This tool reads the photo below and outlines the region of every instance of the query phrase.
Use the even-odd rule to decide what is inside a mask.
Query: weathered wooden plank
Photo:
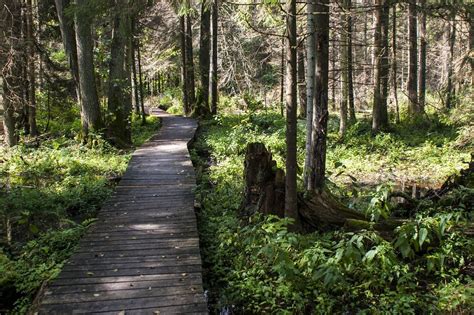
[[[202,271],[194,203],[195,177],[187,146],[197,126],[195,121],[177,117],[165,117],[159,134],[133,153],[128,167],[114,193],[104,204],[96,222],[89,230],[57,278],[49,284],[42,301],[39,314],[99,313],[110,314],[149,314],[153,313],[172,314],[208,314],[202,287]]]
[[[46,291],[43,303],[46,304],[74,303],[83,302],[89,302],[104,301],[122,299],[129,299],[153,297],[172,296],[176,295],[197,294],[203,294],[202,287],[193,285],[162,287],[156,287],[151,284],[147,287],[139,289],[134,288],[126,290],[110,290],[91,292],[65,293],[63,294],[53,294],[53,291]]]
[[[193,265],[201,265],[201,260],[195,257],[194,258],[166,259],[157,260],[151,261],[138,261],[132,262],[128,261],[126,262],[118,261],[114,263],[104,264],[79,264],[71,262],[66,263],[63,270],[68,271],[85,271],[106,270],[110,270],[130,268],[154,268],[174,266]]]
[[[151,308],[147,308],[132,310],[127,311],[125,315],[140,315],[161,314],[171,315],[180,314],[186,314],[201,315],[208,314],[207,307],[201,304],[197,305],[197,306],[193,304],[189,305],[171,306],[165,307]],[[102,312],[97,314],[106,315],[117,315],[117,313],[111,312]]]
[[[200,265],[175,265],[173,266],[161,266],[157,268],[153,267],[135,268],[131,268],[100,270],[95,270],[91,271],[87,270],[70,270],[66,269],[61,272],[61,279],[76,279],[86,277],[100,277],[123,276],[132,276],[137,275],[141,276],[146,275],[171,274],[179,274],[197,272],[203,271]]]
[[[202,278],[200,273],[189,273],[185,275],[181,274],[166,274],[144,275],[122,276],[100,277],[87,277],[75,279],[66,279],[58,278],[48,286],[54,289],[54,287],[66,287],[88,285],[90,289],[92,285],[96,285],[98,289],[102,290],[105,288],[110,288],[114,290],[118,288],[127,288],[134,287],[136,283],[156,281],[154,282],[161,282],[165,283],[167,281],[178,284],[197,283],[202,282]]]
[[[203,299],[202,294],[181,294],[183,295],[171,296],[166,296],[138,298],[122,299],[112,300],[71,303],[46,304],[41,306],[40,314],[64,314],[71,310],[75,313],[85,313],[111,311],[117,311],[148,308],[154,308],[170,306],[176,306],[190,304],[196,305],[197,308],[201,304],[203,304]]]

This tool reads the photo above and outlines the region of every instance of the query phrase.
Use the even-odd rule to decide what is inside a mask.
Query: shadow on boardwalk
[[[195,177],[187,146],[194,135],[197,125],[194,119],[170,116],[160,110],[153,113],[163,118],[162,127],[157,135],[144,145],[135,151],[127,169],[114,194],[101,209],[97,223],[90,229],[58,277],[44,291],[39,310],[39,314],[78,314],[82,313],[121,314],[208,314],[202,286],[201,262],[197,226],[194,210],[194,199]]]

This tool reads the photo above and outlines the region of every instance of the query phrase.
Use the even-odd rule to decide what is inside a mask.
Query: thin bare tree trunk
[[[420,41],[419,48],[419,62],[418,85],[418,93],[419,91],[418,100],[419,112],[424,112],[425,105],[426,87],[426,53],[427,49],[426,30],[426,14],[425,10],[426,0],[420,0],[420,5],[421,11],[419,25],[419,37]]]
[[[341,22],[343,30],[342,30],[340,43],[340,52],[341,50],[339,61],[341,72],[341,85],[340,83],[341,91],[341,96],[339,110],[340,114],[339,133],[340,136],[343,136],[346,130],[348,122],[348,60],[349,60],[348,56],[349,52],[348,47],[348,27],[347,23],[348,21],[346,17],[347,13],[347,0],[343,0],[343,7],[344,11],[341,17]]]
[[[317,12],[315,15],[316,41],[316,62],[315,85],[315,99],[313,116],[312,139],[314,162],[309,186],[319,192],[323,190],[325,186],[326,166],[326,150],[327,134],[328,112],[328,66],[329,62],[328,58],[329,52],[329,0],[317,0],[315,10]]]
[[[27,60],[28,94],[28,116],[29,134],[34,137],[38,135],[38,131],[36,121],[36,77],[35,73],[36,61],[36,51],[34,45],[35,40],[34,33],[33,13],[32,0],[26,0],[26,15],[27,13],[26,22],[26,26],[27,32],[26,31],[27,42]]]
[[[408,109],[408,113],[417,115],[420,114],[420,110],[418,102],[418,96],[417,77],[418,73],[417,46],[417,15],[416,0],[409,0],[408,8],[409,36],[409,61],[408,80],[407,85],[409,106]]]
[[[306,87],[307,91],[306,96],[307,97],[306,104],[307,113],[306,114],[306,145],[305,149],[306,153],[305,157],[304,174],[304,185],[307,190],[308,188],[309,178],[312,173],[311,169],[313,158],[313,150],[311,138],[312,134],[312,129],[313,121],[312,123],[314,104],[314,96],[315,74],[315,58],[316,54],[315,37],[315,23],[314,19],[315,5],[315,0],[310,0],[307,4],[307,30],[308,36],[306,41],[307,55],[306,80]]]
[[[11,147],[18,143],[18,137],[16,127],[16,123],[15,110],[20,106],[21,98],[18,94],[20,83],[18,78],[18,74],[20,70],[19,54],[18,53],[21,44],[19,35],[21,31],[21,2],[18,0],[13,0],[6,3],[0,2],[0,82],[2,86],[3,116],[4,139],[6,146]]]
[[[388,78],[389,74],[388,51],[388,15],[389,9],[386,0],[376,0],[376,7],[375,16],[376,20],[375,27],[374,50],[375,62],[375,73],[374,71],[375,80],[373,102],[373,111],[372,130],[376,132],[386,129],[388,125],[387,98],[388,94]]]
[[[281,116],[284,116],[284,105],[283,107],[285,84],[284,85],[285,79],[285,41],[284,37],[282,37],[281,46],[281,53],[280,72],[281,76],[280,77],[280,106]]]
[[[345,0],[346,2],[345,6],[347,11],[346,14],[347,43],[347,85],[348,101],[349,117],[349,121],[352,125],[356,120],[355,109],[354,96],[353,73],[353,49],[352,45],[353,37],[352,7],[352,0]]]
[[[304,47],[304,43],[300,43],[298,47],[298,52],[297,56],[298,62],[297,76],[298,80],[298,90],[299,118],[305,118],[307,113],[306,94],[305,70],[305,60]]]
[[[136,51],[137,49],[138,73],[138,80],[140,96],[141,115],[142,119],[142,125],[146,125],[146,115],[144,103],[144,91],[143,76],[141,62],[141,53],[140,40],[138,36],[137,40]]]
[[[189,117],[191,110],[188,97],[189,96],[188,91],[188,81],[187,74],[186,49],[186,34],[185,19],[184,15],[180,17],[180,31],[181,29],[180,36],[181,53],[182,71],[182,86],[184,114]]]
[[[209,0],[203,0],[201,4],[201,13],[200,34],[200,38],[199,61],[201,82],[200,97],[199,104],[197,104],[197,111],[199,116],[206,116],[210,113],[209,104],[209,84],[210,62],[210,50],[211,46],[210,37],[211,8]]]
[[[132,84],[132,88],[134,100],[135,110],[135,112],[138,116],[140,113],[140,100],[139,87],[137,75],[136,53],[136,49],[135,30],[135,26],[136,22],[135,18],[133,18],[131,28],[132,26],[131,43],[131,56]]]
[[[397,12],[396,3],[393,7],[392,22],[392,75],[393,93],[395,105],[396,113],[396,123],[400,123],[400,117],[398,97],[397,71],[397,21],[396,16]]]
[[[287,7],[287,34],[288,38],[287,45],[287,70],[286,113],[286,143],[287,147],[286,152],[285,203],[285,216],[296,220],[295,225],[298,226],[297,191],[297,85],[297,37],[296,14],[296,0],[289,0]]]
[[[185,14],[186,38],[185,44],[186,48],[186,61],[187,65],[186,67],[187,73],[186,77],[188,81],[187,84],[188,102],[189,100],[190,109],[194,108],[196,102],[195,97],[195,83],[194,70],[193,51],[192,28],[191,17],[188,13],[186,16]]]
[[[211,29],[212,33],[212,52],[211,59],[212,63],[211,70],[211,114],[213,115],[217,114],[218,89],[218,66],[217,62],[218,52],[218,7],[218,0],[213,0],[212,7],[212,25]]]
[[[450,25],[449,36],[449,51],[448,68],[447,77],[446,100],[446,108],[451,109],[454,105],[455,93],[453,85],[453,75],[454,71],[453,67],[454,55],[454,51],[456,35],[456,28],[455,15],[456,14],[452,13]]]

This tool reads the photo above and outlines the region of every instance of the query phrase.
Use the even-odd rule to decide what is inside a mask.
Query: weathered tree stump
[[[273,214],[283,218],[284,214],[285,182],[285,175],[283,170],[276,167],[276,162],[272,159],[272,155],[265,147],[263,143],[250,143],[247,147],[245,159],[245,169],[244,174],[246,186],[245,189],[245,195],[241,209],[241,214],[247,216],[259,211],[264,214]]]

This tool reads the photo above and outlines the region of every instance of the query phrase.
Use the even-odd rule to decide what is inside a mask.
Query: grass
[[[52,135],[38,145],[22,144],[10,149],[2,148],[0,168],[1,177],[0,210],[2,241],[0,249],[0,287],[3,294],[8,294],[0,308],[13,309],[14,313],[25,313],[38,289],[44,281],[55,277],[85,231],[87,226],[93,221],[102,204],[114,189],[115,184],[127,167],[131,151],[117,150],[97,135],[89,146],[76,141],[73,136],[53,136],[62,133],[55,124]],[[134,119],[132,124],[133,144],[138,147],[154,134],[159,126],[158,118],[148,116],[146,125],[142,127],[140,119]]]
[[[288,220],[254,215],[248,221],[242,220],[239,211],[243,194],[243,164],[246,144],[256,141],[263,142],[272,152],[278,166],[284,167],[285,151],[284,119],[277,113],[268,110],[241,114],[221,114],[211,120],[202,122],[199,134],[192,150],[192,157],[197,166],[198,184],[197,195],[203,208],[198,215],[205,284],[214,311],[229,309],[238,313],[318,314],[335,313],[468,313],[474,306],[473,279],[464,269],[473,258],[473,242],[456,230],[454,226],[472,221],[473,209],[467,200],[474,197],[474,188],[467,188],[454,192],[441,202],[424,204],[409,216],[410,221],[399,228],[392,240],[385,240],[372,230],[353,232],[341,230],[300,235],[287,231]],[[386,192],[401,182],[437,186],[448,176],[462,168],[472,150],[472,137],[462,146],[458,145],[461,126],[437,118],[430,124],[404,123],[395,127],[388,133],[371,135],[369,121],[362,120],[350,129],[342,140],[337,134],[337,117],[331,116],[329,124],[328,173],[333,185],[343,200],[375,221],[383,215],[395,215],[397,208],[386,199]],[[299,121],[298,156],[300,181],[304,156],[304,121]]]

